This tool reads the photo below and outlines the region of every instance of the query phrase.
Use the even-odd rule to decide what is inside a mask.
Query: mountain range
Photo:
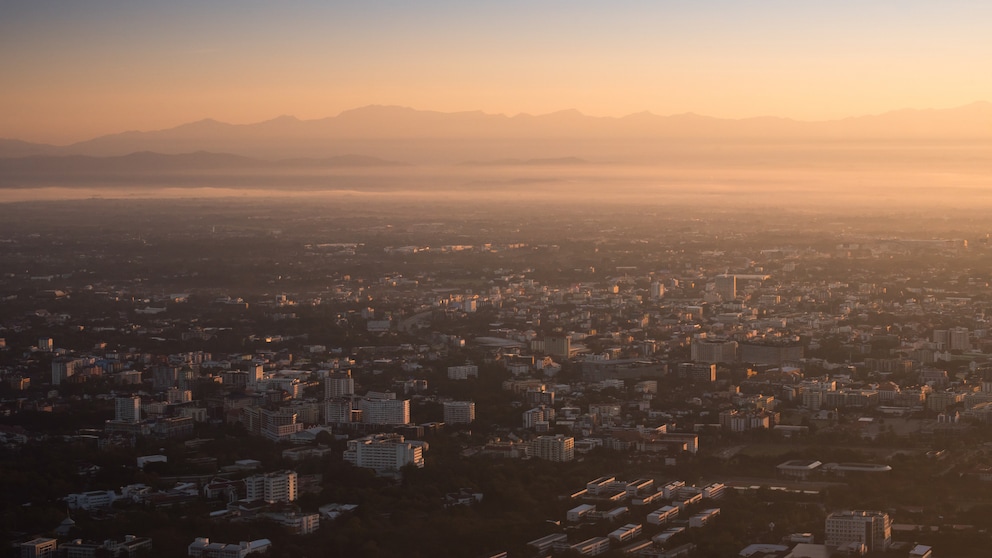
[[[660,116],[645,112],[621,117],[594,117],[570,110],[535,116],[524,114],[511,116],[474,111],[447,113],[392,106],[370,106],[346,111],[334,117],[304,121],[287,115],[255,124],[230,124],[208,119],[156,131],[131,131],[103,136],[65,146],[29,143],[13,139],[0,139],[0,158],[22,158],[18,163],[5,162],[0,170],[25,170],[33,166],[45,166],[48,157],[57,157],[66,168],[96,168],[103,171],[110,162],[91,161],[85,157],[114,158],[113,168],[153,168],[157,165],[174,165],[177,161],[160,158],[165,155],[184,155],[183,165],[205,168],[287,165],[290,158],[301,166],[379,166],[398,160],[407,163],[477,163],[504,164],[508,161],[575,161],[579,159],[635,161],[680,149],[710,150],[736,146],[815,143],[819,144],[992,142],[992,103],[978,102],[952,109],[900,110],[877,115],[814,122],[772,117],[725,119],[690,114]]]

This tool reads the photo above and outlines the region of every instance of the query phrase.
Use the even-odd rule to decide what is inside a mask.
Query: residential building
[[[837,547],[849,544],[863,544],[869,552],[886,550],[891,543],[891,521],[887,513],[879,511],[854,510],[835,512],[828,515],[825,524],[825,544],[829,547]]]
[[[262,500],[269,503],[282,502],[291,502],[296,500],[298,495],[298,477],[295,471],[283,470],[264,474],[250,476],[245,479],[246,491],[246,500]]]
[[[401,425],[410,423],[410,400],[388,399],[370,399],[364,398],[357,401],[357,408],[362,411],[362,422],[366,424],[393,425]]]
[[[428,447],[426,443],[417,441],[408,441],[400,434],[378,434],[358,439],[349,440],[347,448],[343,456],[344,460],[358,467],[374,469],[378,473],[395,472],[408,465],[412,465],[419,468],[424,467],[424,452]]]
[[[564,462],[571,461],[574,457],[574,438],[559,434],[551,436],[540,436],[532,441],[533,456],[543,459],[555,462]]]
[[[731,274],[716,275],[714,279],[715,285],[715,292],[720,295],[723,300],[730,301],[737,299],[736,282],[736,276]]]
[[[456,380],[467,380],[469,377],[478,378],[478,366],[468,364],[470,365],[452,366],[447,368],[447,375],[449,379]]]
[[[471,424],[475,419],[475,403],[471,401],[451,401],[443,403],[444,421],[447,424]]]
[[[351,397],[355,394],[354,387],[354,380],[349,369],[345,371],[333,373],[329,374],[324,383],[324,394],[326,400]]]
[[[115,400],[115,420],[119,422],[132,423],[140,422],[141,397],[135,395],[124,397],[117,397]]]

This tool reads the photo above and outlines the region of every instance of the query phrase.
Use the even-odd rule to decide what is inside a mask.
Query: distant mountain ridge
[[[592,117],[571,109],[542,115],[519,114],[511,116],[474,111],[446,113],[395,106],[374,105],[345,111],[338,116],[306,121],[288,115],[253,124],[229,124],[209,119],[155,131],[131,131],[108,135],[62,147],[0,139],[0,158],[42,155],[117,157],[145,151],[171,155],[207,152],[271,160],[294,158],[325,158],[332,153],[360,153],[372,158],[413,162],[442,162],[585,158],[593,159],[635,157],[669,144],[692,142],[708,143],[847,142],[874,141],[903,142],[992,141],[992,103],[978,102],[952,109],[900,110],[877,115],[813,122],[773,117],[723,119],[691,114],[660,116],[645,112],[619,117]]]

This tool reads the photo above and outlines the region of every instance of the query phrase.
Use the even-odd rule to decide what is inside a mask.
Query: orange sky
[[[943,2],[865,0],[824,3],[719,0],[635,2],[503,2],[480,6],[464,2],[335,2],[189,1],[122,3],[107,0],[0,2],[0,137],[61,144],[128,129],[159,129],[208,117],[235,123],[255,122],[288,113],[304,119],[332,116],[347,109],[370,104],[393,104],[431,110],[542,113],[571,108],[593,115],[616,116],[647,110],[659,114],[691,112],[724,117],[775,115],[809,120],[838,118],[905,108],[944,108],[992,98],[992,46],[987,27],[992,18],[992,4],[959,0]]]

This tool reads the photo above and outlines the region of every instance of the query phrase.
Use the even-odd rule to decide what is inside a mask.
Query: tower
[[[715,276],[715,291],[726,301],[737,299],[736,286],[736,276],[729,274],[724,274]]]

